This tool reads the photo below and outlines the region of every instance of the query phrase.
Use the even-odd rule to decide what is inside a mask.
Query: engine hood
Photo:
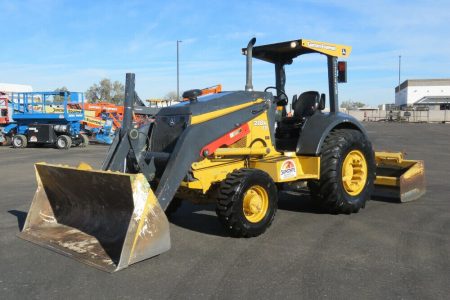
[[[197,101],[195,102],[186,101],[169,107],[161,108],[156,116],[190,115],[195,116],[219,110],[253,101],[260,98],[265,99],[271,99],[273,94],[266,92],[259,92],[251,91],[253,92],[239,91],[228,91],[220,93],[202,96],[198,97]]]

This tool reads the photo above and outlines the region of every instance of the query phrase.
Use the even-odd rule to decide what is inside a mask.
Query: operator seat
[[[294,112],[293,117],[304,119],[304,118],[312,116],[318,108],[320,100],[320,96],[319,92],[315,91],[309,91],[302,93],[298,98],[296,102],[292,104],[292,108]]]
[[[283,117],[276,130],[275,136],[276,148],[282,150],[295,151],[298,139],[300,135],[301,128],[306,118],[307,118],[313,115],[321,105],[321,98],[319,92],[315,91],[308,91],[301,94],[297,99],[293,98],[292,108],[294,113],[292,117]]]

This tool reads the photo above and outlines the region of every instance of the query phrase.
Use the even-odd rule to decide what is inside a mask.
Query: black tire
[[[70,137],[66,135],[59,135],[56,141],[56,148],[61,150],[63,149],[65,150],[70,149],[71,145],[72,145],[72,141],[71,137]]]
[[[174,197],[171,202],[167,208],[166,208],[165,212],[167,217],[169,217],[173,214],[179,209],[182,204],[183,200],[180,198]]]
[[[217,203],[216,212],[219,219],[232,236],[239,237],[253,237],[264,233],[271,224],[276,214],[278,198],[276,185],[268,174],[260,170],[254,169],[240,169],[229,174],[225,180],[220,184],[217,196]],[[253,206],[257,212],[244,213],[244,203],[249,201],[243,201],[247,193],[256,193],[259,195],[264,195],[265,200],[257,204],[265,206],[263,208]],[[254,217],[253,221],[249,220]]]
[[[89,138],[88,136],[84,134],[80,134],[81,136],[82,141],[79,145],[79,147],[83,147],[83,148],[88,146],[89,144]]]
[[[347,214],[356,213],[362,208],[364,208],[367,200],[369,200],[372,192],[375,176],[375,164],[374,153],[370,141],[358,130],[347,129],[333,130],[325,140],[322,146],[321,153],[320,181],[309,181],[308,184],[312,198],[321,206],[330,213],[343,213]],[[345,185],[343,178],[343,165],[346,159],[350,154],[355,152],[363,155],[367,168],[361,167],[363,174],[365,168],[367,172],[367,176],[359,182],[359,188],[352,191]],[[352,174],[352,179],[360,177]],[[363,164],[355,164],[358,166],[363,166]]]
[[[14,136],[12,140],[12,144],[14,148],[26,148],[28,143],[27,142],[27,137],[24,135],[19,134]]]

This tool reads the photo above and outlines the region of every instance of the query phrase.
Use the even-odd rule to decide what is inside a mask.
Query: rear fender
[[[337,113],[317,113],[307,119],[303,125],[300,137],[297,144],[296,151],[297,155],[303,155],[316,156],[320,155],[322,145],[325,139],[333,129],[355,129],[361,131],[367,138],[367,134],[361,123],[353,117],[343,113],[339,112]]]

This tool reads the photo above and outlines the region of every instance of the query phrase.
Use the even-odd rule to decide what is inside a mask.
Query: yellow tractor
[[[165,213],[174,211],[182,199],[194,202],[214,202],[219,220],[233,237],[252,237],[260,235],[271,225],[277,209],[278,191],[284,188],[307,183],[314,201],[331,213],[357,213],[373,195],[396,198],[403,202],[418,199],[425,191],[423,162],[404,160],[400,153],[375,153],[363,127],[357,120],[338,111],[338,82],[346,82],[346,63],[337,59],[350,56],[351,47],[303,39],[253,47],[257,39],[252,39],[243,50],[247,62],[245,91],[228,91],[202,96],[200,90],[189,90],[182,95],[189,100],[169,107],[156,108],[146,107],[136,94],[134,74],[127,74],[123,125],[111,146],[100,170],[95,170],[83,163],[76,167],[39,163],[35,164],[38,187],[20,237],[84,262],[100,269],[112,272],[170,249],[169,223]],[[285,65],[291,64],[295,57],[310,53],[319,53],[327,57],[329,112],[324,112],[326,105],[325,95],[316,91],[305,91],[292,99],[293,116],[288,116],[286,112],[288,97],[285,92]],[[252,57],[274,64],[276,84],[261,91],[254,91],[252,83]]]

